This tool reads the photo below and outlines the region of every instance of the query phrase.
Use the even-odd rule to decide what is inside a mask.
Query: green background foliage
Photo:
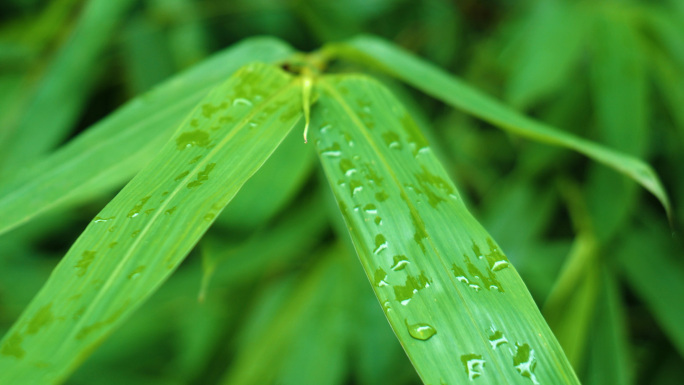
[[[432,284],[442,273],[413,259],[403,272],[374,264],[374,251],[420,236],[420,227],[429,231],[436,256],[450,246],[449,237],[467,237],[455,244],[469,251],[476,244],[493,255],[499,245],[513,266],[497,276],[505,288],[526,286],[548,324],[532,324],[524,338],[540,332],[556,352],[552,331],[583,384],[678,384],[684,376],[684,249],[681,239],[684,187],[684,10],[682,1],[608,1],[533,0],[513,2],[375,0],[371,1],[181,0],[112,1],[106,0],[10,0],[0,3],[0,325],[4,359],[29,354],[33,367],[0,362],[3,375],[14,383],[123,384],[415,384],[463,375],[464,383],[484,381],[499,358],[466,354],[464,360],[441,361],[428,346],[471,321],[458,320],[460,307],[451,306],[428,326],[437,328],[434,337],[421,319],[402,326],[403,319],[428,313],[414,311],[392,316],[382,300],[405,297],[383,294],[385,282]],[[413,208],[428,225],[385,233],[378,243],[375,218],[359,219],[358,210],[391,219],[403,203],[359,204],[354,180],[344,181],[351,168],[325,155],[336,142],[357,143],[344,151],[378,155],[373,166],[388,161],[402,168],[378,167],[383,183],[412,170],[411,153],[426,139],[432,151],[417,160],[428,165],[430,181],[444,190],[425,199],[446,199],[454,181],[459,202],[445,211]],[[363,72],[376,78],[330,77],[315,88],[309,144],[303,145],[300,82],[274,66],[253,66],[264,89],[244,89],[232,75],[249,62],[282,63],[296,51],[315,51],[324,45],[321,55],[329,60],[327,72],[343,74]],[[196,105],[217,106],[230,93],[282,100],[266,117],[252,112],[230,118],[259,132],[221,130],[215,138],[197,137],[197,127],[213,132],[219,118]],[[468,288],[434,297],[414,287],[416,300],[447,301],[461,295],[484,303],[498,326],[509,323],[522,333],[522,323],[538,312],[530,299],[520,299],[520,318],[489,289],[475,294]],[[335,110],[345,98],[355,112],[335,117],[370,129],[325,135],[319,131],[329,125],[321,109]],[[413,119],[404,140],[369,128],[395,124],[391,106],[396,96]],[[518,369],[526,350],[508,335],[511,352],[495,351],[512,362],[509,379],[533,384],[533,377]],[[533,372],[555,384],[565,369],[540,361]],[[354,104],[364,98],[389,105],[366,122],[363,106]],[[453,217],[469,226],[450,235],[437,226]],[[650,163],[672,200],[670,224],[664,209],[668,202],[650,167]],[[111,260],[89,253],[114,244]],[[359,95],[340,95],[340,86],[354,83]],[[164,221],[173,215],[183,218],[184,226],[169,227]],[[405,49],[398,49],[362,34],[375,34]],[[193,188],[207,188],[213,195],[195,197]],[[388,145],[374,153],[359,143]],[[412,52],[437,66],[417,61],[406,52]],[[62,360],[58,369],[48,368],[46,361]],[[457,257],[452,268],[469,270]],[[373,171],[359,164],[359,174]],[[120,328],[106,328],[120,318]],[[425,189],[419,176],[413,186]]]

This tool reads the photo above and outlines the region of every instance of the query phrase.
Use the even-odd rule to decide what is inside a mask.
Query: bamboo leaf
[[[264,64],[252,64],[244,67],[226,82],[210,93],[185,121],[180,129],[162,149],[157,157],[126,186],[99,214],[89,225],[57,267],[48,281],[4,338],[0,347],[0,383],[45,384],[60,383],[82,361],[156,289],[181,262],[224,207],[273,152],[301,116],[301,83],[279,70]]]
[[[284,59],[292,52],[290,47],[280,41],[269,38],[253,38],[244,41],[216,55],[190,70],[172,78],[150,92],[133,100],[107,118],[99,122],[67,145],[45,159],[29,170],[4,183],[0,189],[0,235],[45,211],[97,191],[105,191],[120,185],[131,177],[152,159],[182,121],[215,84],[230,76],[235,70],[252,61],[272,62]]]
[[[681,300],[681,294],[684,290],[684,265],[681,260],[683,252],[681,245],[673,241],[665,227],[654,221],[649,221],[645,226],[635,227],[621,240],[619,249],[616,254],[621,256],[618,261],[628,284],[647,305],[664,331],[669,337],[674,348],[678,351],[680,356],[684,356],[684,304]]]
[[[237,229],[255,228],[262,225],[282,210],[285,205],[292,199],[302,186],[310,174],[315,162],[315,155],[309,146],[305,146],[301,137],[301,133],[292,133],[286,139],[258,172],[248,181],[240,192],[217,220],[217,223]]]
[[[359,36],[345,43],[331,45],[323,49],[324,53],[334,57],[338,56],[373,66],[393,75],[420,90],[450,105],[463,110],[511,133],[533,140],[574,150],[610,167],[632,178],[658,198],[670,217],[672,212],[669,199],[657,175],[649,165],[640,160],[562,131],[556,128],[529,118],[511,109],[494,99],[469,86],[454,76],[381,39],[369,36]]]
[[[641,158],[646,155],[649,144],[649,108],[648,78],[645,68],[639,37],[624,21],[618,18],[601,17],[595,21],[595,36],[592,40],[593,59],[591,63],[592,87],[592,98],[597,123],[596,130],[601,142],[627,154]],[[640,191],[632,181],[605,168],[595,166],[590,169],[587,186],[587,203],[593,216],[594,227],[599,239],[610,239],[619,227],[624,224],[629,214],[635,211],[635,205]]]
[[[576,4],[560,1],[546,1],[533,4],[518,40],[519,44],[515,46],[515,56],[511,64],[513,71],[506,91],[507,97],[511,104],[523,108],[528,107],[559,88],[568,83],[568,76],[581,57],[583,41],[586,35],[586,16]]]
[[[310,270],[289,285],[279,282],[280,290],[265,290],[266,297],[246,323],[249,329],[243,332],[238,356],[221,383],[242,385],[276,383],[283,384],[343,384],[344,376],[346,343],[344,321],[349,309],[349,298],[347,294],[353,287],[349,286],[350,264],[337,246],[315,259],[320,261]],[[287,355],[283,356],[283,351],[288,351]]]
[[[6,176],[19,169],[51,149],[66,137],[84,104],[92,86],[95,75],[96,61],[111,37],[120,19],[133,4],[132,0],[111,1],[107,0],[89,0],[86,4],[76,26],[65,43],[57,53],[37,86],[36,90],[23,114],[9,131],[1,132],[8,137],[0,138],[0,175]]]
[[[601,305],[596,308],[594,327],[592,331],[592,342],[590,349],[586,383],[592,385],[610,384],[621,385],[628,385],[633,383],[632,376],[633,365],[630,359],[629,342],[627,336],[624,308],[619,292],[618,282],[610,271],[603,266],[601,273],[602,289],[599,301]]]
[[[312,138],[364,269],[391,325],[421,378],[427,384],[458,384],[476,380],[483,384],[578,384],[577,380],[557,341],[546,324],[520,277],[496,244],[466,209],[454,186],[406,110],[385,88],[368,78],[357,76],[330,76],[317,81],[318,101],[312,112]]]

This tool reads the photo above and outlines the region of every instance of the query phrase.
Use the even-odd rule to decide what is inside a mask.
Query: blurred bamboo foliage
[[[144,1],[74,0],[6,0],[0,3],[0,189],[127,101],[237,41],[256,35],[272,35],[305,52],[362,33],[377,34],[419,54],[527,115],[647,161],[655,167],[674,203],[672,225],[656,200],[630,180],[575,153],[521,139],[387,79],[388,84],[416,118],[473,213],[505,251],[521,275],[584,384],[679,384],[684,376],[684,250],[681,234],[684,222],[684,20],[684,2],[677,0],[642,1],[498,0],[487,1],[328,0],[148,0]],[[349,244],[344,225],[310,153],[296,151],[294,133],[242,190],[175,274],[66,382],[70,384],[365,384],[416,384],[420,381],[388,325]],[[0,236],[0,330],[4,334],[49,276],[52,269],[96,213],[116,194],[130,175],[118,170],[116,183],[97,181],[54,208]],[[340,66],[340,71],[354,71],[355,65]]]

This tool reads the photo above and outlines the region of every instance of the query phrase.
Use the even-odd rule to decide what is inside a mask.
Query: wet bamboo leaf
[[[556,128],[534,120],[518,113],[492,98],[469,86],[456,77],[433,65],[418,58],[407,52],[376,37],[360,36],[345,43],[330,45],[323,51],[333,57],[339,56],[376,67],[397,77],[418,89],[434,97],[514,134],[533,140],[575,150],[632,178],[657,197],[670,216],[671,210],[669,199],[657,175],[649,165],[638,159],[602,146],[598,144],[572,135]]]
[[[235,70],[252,61],[272,62],[284,59],[293,51],[285,44],[272,38],[252,38],[238,44],[216,55],[199,65],[172,78],[150,92],[133,100],[39,163],[31,169],[0,185],[0,234],[9,230],[49,209],[86,196],[93,191],[106,191],[124,183],[152,159],[182,121],[214,85],[231,75]]]
[[[0,384],[59,384],[81,362],[157,288],[180,263],[225,206],[279,145],[301,115],[300,83],[284,72],[264,64],[251,64],[244,67],[205,98],[185,121],[181,128],[161,150],[158,156],[144,169],[94,218],[57,267],[48,281],[4,338],[0,346]]]
[[[383,87],[369,78],[357,76],[329,76],[317,81],[319,99],[312,112],[312,136],[328,179],[366,273],[391,325],[425,384],[458,384],[476,380],[483,384],[578,384],[577,380],[558,343],[546,324],[524,284],[499,247],[466,209],[455,188],[412,119],[398,101]]]

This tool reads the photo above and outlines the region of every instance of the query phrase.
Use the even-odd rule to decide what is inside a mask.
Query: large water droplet
[[[363,208],[364,211],[368,214],[377,214],[377,209],[375,205],[373,204],[366,204]]]
[[[388,244],[385,238],[382,234],[378,234],[375,239],[375,248],[373,252],[373,253],[377,255],[388,247]]]
[[[461,361],[463,364],[468,377],[471,381],[479,377],[483,374],[483,370],[485,366],[485,360],[483,360],[481,355],[473,354],[461,355]]]
[[[379,268],[375,271],[374,276],[374,284],[379,287],[388,286],[387,279],[388,278],[387,273],[381,268]]]
[[[425,341],[429,339],[437,333],[434,327],[428,324],[424,323],[419,323],[408,325],[407,322],[407,327],[410,335],[414,338],[420,340]]]
[[[393,259],[393,264],[391,268],[392,270],[397,271],[403,270],[406,266],[410,263],[405,255],[395,255]]]
[[[534,371],[536,368],[536,360],[534,354],[534,350],[527,344],[521,344],[516,343],[516,352],[513,358],[513,365],[523,377],[529,378],[533,384],[537,385],[539,383],[535,376]]]

